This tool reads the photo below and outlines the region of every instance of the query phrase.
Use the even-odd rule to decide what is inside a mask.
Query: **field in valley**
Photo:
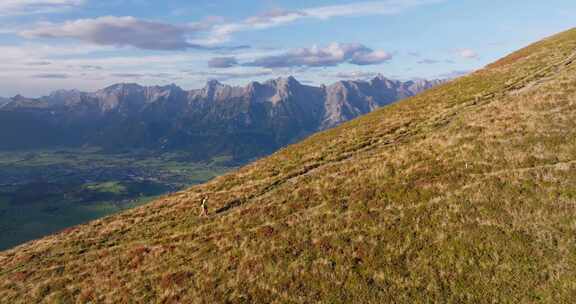
[[[87,149],[0,152],[0,251],[27,241],[82,223],[140,205],[162,194],[176,191],[188,186],[204,182],[229,170],[234,165],[227,157],[220,157],[204,163],[189,161],[185,152],[177,152],[160,154],[147,151],[127,151],[123,153],[108,154],[95,149]]]

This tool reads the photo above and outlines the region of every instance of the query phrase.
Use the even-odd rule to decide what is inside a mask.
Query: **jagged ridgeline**
[[[203,89],[186,91],[174,85],[145,87],[135,84],[117,84],[92,93],[61,90],[42,98],[34,99],[17,96],[8,101],[0,99],[0,150],[29,149],[94,146],[113,152],[131,149],[145,149],[161,151],[186,150],[194,160],[204,160],[223,155],[229,156],[240,162],[269,154],[286,145],[297,141],[317,131],[327,129],[403,98],[411,97],[442,82],[437,80],[430,81],[420,80],[403,82],[378,76],[369,81],[342,81],[330,86],[316,87],[302,84],[292,77],[271,80],[263,83],[254,82],[245,87],[233,87],[211,80]]]
[[[0,299],[6,303],[60,302],[227,303],[572,303],[576,297],[576,69],[576,29],[529,46],[479,71],[310,138],[213,181],[160,199],[149,205],[83,225],[0,254]],[[204,195],[209,195],[210,217],[198,218],[199,202]]]

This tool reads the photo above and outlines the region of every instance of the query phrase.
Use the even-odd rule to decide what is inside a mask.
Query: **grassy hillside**
[[[426,302],[475,303],[569,303],[576,299],[576,72],[576,30],[571,30],[533,45],[507,57],[478,72],[310,138],[230,174],[131,211],[97,221],[0,253],[0,301],[4,303],[153,303],[422,303]],[[197,218],[200,196],[210,194],[211,217]]]

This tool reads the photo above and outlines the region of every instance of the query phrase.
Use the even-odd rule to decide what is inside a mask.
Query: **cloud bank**
[[[224,81],[234,79],[243,79],[257,77],[261,77],[266,76],[273,75],[273,71],[235,71],[233,72],[189,72],[188,75],[195,76],[207,77],[209,79],[213,80]]]
[[[351,43],[346,44],[342,43],[332,43],[328,47],[322,48],[315,46],[311,48],[302,48],[291,50],[281,55],[269,56],[258,58],[253,61],[243,64],[246,66],[270,68],[303,67],[325,67],[336,66],[345,63],[349,63],[355,65],[370,65],[381,64],[393,58],[392,54],[384,51],[375,51],[361,44]]]
[[[419,6],[444,2],[446,0],[384,0],[382,1],[362,1],[348,4],[327,6],[314,7],[298,10],[272,10],[257,16],[250,17],[240,22],[215,25],[209,35],[201,41],[210,44],[217,44],[229,40],[232,34],[243,31],[258,30],[279,26],[295,22],[304,19],[308,19],[325,20],[338,17],[352,17],[383,15],[393,15],[401,13],[408,9]]]
[[[198,22],[179,25],[139,19],[131,16],[118,17],[114,16],[106,16],[89,19],[80,19],[59,23],[44,23],[32,29],[20,32],[21,36],[28,38],[61,38],[74,39],[97,45],[124,47],[128,46],[146,50],[154,50],[219,49],[226,50],[244,48],[249,46],[234,47],[230,48],[225,47],[215,48],[210,46],[221,44],[229,40],[234,33],[246,31],[266,29],[291,23],[304,19],[326,20],[337,17],[379,15],[391,15],[398,14],[410,8],[428,4],[442,2],[446,0],[385,0],[381,1],[367,1],[341,5],[323,6],[307,8],[298,10],[272,10],[256,16],[252,16],[238,22],[225,22],[223,18],[214,17]],[[0,0],[0,11],[27,11],[52,10],[79,6],[86,0]],[[386,54],[374,54],[364,58],[358,58],[358,64],[371,64],[380,60]]]
[[[124,17],[105,16],[92,19],[81,19],[73,21],[69,21],[62,24],[46,24],[36,29],[21,32],[21,35],[28,38],[66,38],[75,39],[98,45],[121,47],[131,46],[137,48],[151,50],[183,50],[193,48],[204,48],[196,44],[192,44],[187,41],[187,35],[191,29],[185,27],[138,19],[130,16]]]
[[[0,0],[0,16],[20,15],[29,14],[49,13],[81,6],[84,2],[84,0]]]
[[[376,72],[371,72],[357,71],[347,72],[343,71],[345,72],[340,72],[333,74],[329,74],[325,76],[332,77],[334,77],[342,79],[367,79],[376,77],[380,73]]]
[[[238,65],[238,60],[234,57],[217,57],[210,60],[209,59],[208,66],[211,68],[228,68],[233,67]]]

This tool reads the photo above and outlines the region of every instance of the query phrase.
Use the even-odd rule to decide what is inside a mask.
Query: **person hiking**
[[[208,205],[207,207],[208,196],[204,196],[201,202],[201,212],[200,216],[203,217],[209,216],[208,215]]]

